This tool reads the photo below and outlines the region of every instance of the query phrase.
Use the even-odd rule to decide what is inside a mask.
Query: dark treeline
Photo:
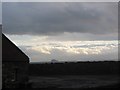
[[[118,61],[100,61],[96,62],[72,62],[56,63],[43,63],[45,64],[38,63],[34,64],[30,64],[29,69],[29,73],[31,76],[46,75],[111,75],[109,74],[113,75],[117,75],[119,72],[119,64],[120,62]]]

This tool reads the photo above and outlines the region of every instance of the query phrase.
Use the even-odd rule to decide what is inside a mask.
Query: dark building
[[[28,70],[29,60],[28,56],[27,56],[14,44],[3,34],[2,35],[2,87],[5,88],[13,88],[26,87],[26,86],[28,82]]]

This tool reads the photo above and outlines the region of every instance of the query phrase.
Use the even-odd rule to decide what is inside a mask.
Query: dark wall
[[[12,84],[19,83],[23,83],[23,84],[27,82],[28,82],[28,67],[29,63],[21,62],[5,62],[3,63],[2,64],[2,82],[5,88],[12,88],[15,86]]]
[[[110,62],[81,62],[73,63],[75,62],[65,63],[56,63],[46,64],[48,63],[44,64],[30,64],[29,69],[29,74],[32,75],[98,75],[113,74],[118,74],[119,72],[119,64],[120,62],[112,62],[108,61]]]
[[[25,53],[24,53],[13,43],[3,34],[2,35],[2,84],[3,88],[12,88],[18,86],[16,85],[20,85],[20,83],[24,83],[23,84],[27,82],[28,82],[28,70],[29,60],[28,55],[27,57]]]

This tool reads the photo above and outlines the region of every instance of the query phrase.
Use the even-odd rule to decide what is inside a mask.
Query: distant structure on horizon
[[[53,59],[52,58],[51,63],[57,63],[59,61],[57,60]]]
[[[28,71],[29,59],[27,55],[26,55],[14,44],[3,34],[2,35],[2,88],[15,88],[26,87],[28,83]]]

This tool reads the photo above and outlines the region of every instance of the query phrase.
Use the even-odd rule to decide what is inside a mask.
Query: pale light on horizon
[[[112,59],[116,59],[114,60],[118,59],[118,54],[117,56],[118,50],[118,41],[116,40],[106,41],[102,40],[96,41],[56,41],[58,40],[54,41],[50,40],[48,42],[47,38],[49,37],[43,36],[39,37],[33,36],[21,36],[21,39],[20,37],[7,35],[7,37],[11,40],[20,48],[31,58],[31,62],[37,61],[41,61],[41,60],[37,60],[42,57],[43,59],[42,61],[44,61],[44,59],[50,59],[48,58],[54,59],[58,58],[57,59],[61,60],[65,59],[63,57],[69,58],[70,57],[77,56],[73,58],[82,58],[83,55],[86,58],[90,56],[91,56],[95,57],[100,55],[101,58],[103,54],[104,55],[107,54],[108,54],[108,58],[107,55],[106,56],[105,58],[103,57],[105,59],[109,58],[109,54],[113,53],[115,54]],[[60,53],[61,55],[63,51],[67,56],[60,56]],[[33,51],[37,53],[36,54],[35,56],[33,55],[32,54]],[[55,55],[53,54],[58,55],[59,58],[56,57],[58,56],[52,56]],[[112,55],[111,56],[112,58]],[[89,59],[88,60],[89,62]]]

